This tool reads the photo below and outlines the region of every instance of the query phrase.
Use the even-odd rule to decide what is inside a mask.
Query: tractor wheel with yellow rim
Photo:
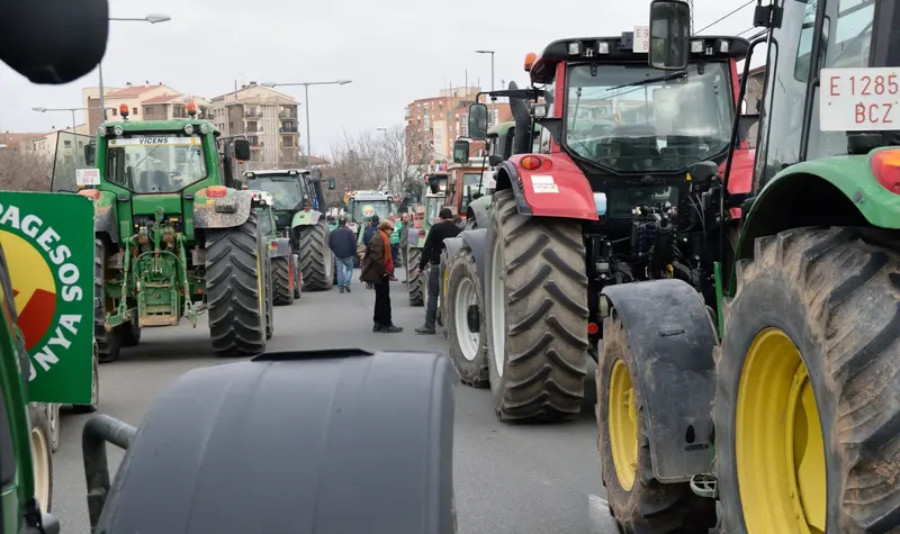
[[[715,524],[716,518],[714,501],[697,497],[691,491],[688,483],[663,484],[654,478],[650,454],[650,445],[642,402],[644,393],[635,377],[635,360],[620,319],[614,314],[603,322],[603,344],[597,367],[597,403],[598,443],[602,464],[602,476],[611,513],[621,534],[706,534]]]
[[[732,534],[849,534],[900,532],[900,420],[897,392],[900,387],[900,259],[895,243],[871,230],[801,228],[757,239],[753,259],[738,262],[736,295],[725,305],[726,326],[717,365],[717,390],[713,413],[717,438],[717,467],[723,531]]]

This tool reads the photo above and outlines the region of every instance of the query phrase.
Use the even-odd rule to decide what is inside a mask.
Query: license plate
[[[820,75],[820,127],[822,131],[881,131],[900,130],[900,68],[856,68],[852,69],[822,69]]]

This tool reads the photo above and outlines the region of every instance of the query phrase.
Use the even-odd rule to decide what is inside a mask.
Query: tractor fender
[[[621,318],[628,344],[634,356],[637,376],[631,379],[638,381],[643,400],[643,408],[648,427],[649,444],[654,475],[658,480],[668,483],[688,481],[694,474],[709,472],[714,437],[711,407],[715,391],[715,367],[713,352],[718,340],[710,314],[701,297],[689,284],[677,279],[667,279],[607,286],[601,292],[610,300],[610,308]]]
[[[497,174],[497,190],[512,189],[515,195],[517,209],[520,214],[539,217],[567,218],[597,221],[598,217],[593,192],[589,183],[584,174],[565,153],[529,155],[522,154],[513,156],[499,166]],[[545,161],[541,169],[530,171],[523,168],[520,163],[526,157],[538,157]]]
[[[317,224],[322,215],[322,213],[318,211],[310,209],[309,211],[301,210],[295,213],[292,218],[291,225],[292,230],[300,226],[312,226]]]
[[[290,256],[293,252],[290,238],[277,238],[270,243],[269,248],[269,257],[272,258]]]
[[[431,352],[365,352],[356,348],[320,351],[269,353],[250,360],[197,369],[184,374],[158,399],[145,417],[125,455],[94,532],[210,532],[242,534],[250,532],[378,532],[450,534],[455,531],[452,474],[455,375],[446,356]]]
[[[446,251],[448,260],[451,262],[454,260],[462,248],[464,243],[461,237],[458,236],[453,238],[446,238],[443,243]],[[449,265],[445,266],[449,268]]]
[[[109,237],[110,243],[118,243],[119,239],[118,222],[116,218],[116,212],[114,206],[111,204],[102,205],[98,204],[94,206],[94,230],[96,234],[104,234]]]
[[[487,287],[485,286],[486,260],[486,242],[487,228],[477,228],[479,229],[468,230],[460,233],[458,237],[463,241],[464,247],[472,251],[476,264],[477,271],[482,288]]]
[[[484,196],[470,203],[467,209],[467,223],[472,220],[474,228],[486,228],[489,224],[489,210],[491,202],[491,196]]]
[[[230,228],[242,225],[249,219],[253,202],[253,193],[249,191],[243,191],[229,190],[227,196],[220,198],[208,198],[198,194],[193,205],[194,227],[199,229],[220,228]]]

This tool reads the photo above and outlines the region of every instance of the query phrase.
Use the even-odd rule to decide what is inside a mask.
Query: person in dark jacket
[[[373,215],[364,231],[363,240],[363,244],[367,245],[372,237],[377,231],[378,227],[380,223],[377,214]]]
[[[373,284],[376,297],[373,318],[373,332],[380,333],[394,333],[401,332],[402,328],[393,324],[389,290],[389,284],[392,277],[394,268],[390,245],[390,236],[393,231],[390,221],[384,221],[378,225],[378,230],[372,237],[367,246],[366,254],[361,266],[361,281]]]
[[[338,285],[340,293],[350,292],[350,283],[352,278],[353,268],[353,262],[357,247],[355,234],[346,226],[347,221],[345,217],[341,217],[338,222],[338,227],[331,232],[329,239],[329,245],[336,259]]]
[[[422,251],[419,269],[423,270],[428,262],[431,266],[428,278],[428,299],[426,309],[425,324],[414,331],[419,334],[434,334],[437,308],[437,301],[440,289],[440,260],[444,245],[444,239],[455,237],[461,232],[461,228],[453,222],[453,212],[447,207],[440,209],[439,215],[441,220],[432,226],[426,238]]]

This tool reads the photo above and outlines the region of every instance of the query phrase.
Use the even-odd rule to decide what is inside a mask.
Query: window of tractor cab
[[[136,193],[168,193],[177,192],[206,178],[208,174],[202,139],[199,135],[175,135],[168,132],[161,134],[131,134],[127,137],[109,138],[107,142],[107,180]]]
[[[274,232],[274,228],[270,214],[269,210],[262,210],[260,214],[259,220],[260,224],[260,233],[264,236]]]
[[[734,111],[734,97],[731,84],[730,64],[724,61],[689,65],[687,70],[674,73],[653,69],[642,63],[617,65],[579,64],[569,68],[566,96],[565,139],[567,147],[575,156],[616,172],[676,172],[725,152],[728,148]]]
[[[471,186],[474,192],[478,190],[479,185],[483,185],[481,172],[464,172],[462,178],[463,186],[461,193],[463,198],[460,212],[464,214],[466,211],[469,204],[473,199],[470,193],[469,187]],[[484,182],[486,184],[486,177]]]
[[[295,210],[302,206],[303,201],[305,197],[303,188],[297,175],[292,176],[287,174],[283,175],[275,175],[268,174],[264,175],[256,175],[245,180],[249,190],[259,190],[268,192],[272,194],[274,201],[274,208],[277,210]]]
[[[374,215],[377,215],[380,221],[387,220],[389,214],[392,208],[387,200],[355,200],[353,204],[352,215],[353,220],[359,222],[369,219]]]

